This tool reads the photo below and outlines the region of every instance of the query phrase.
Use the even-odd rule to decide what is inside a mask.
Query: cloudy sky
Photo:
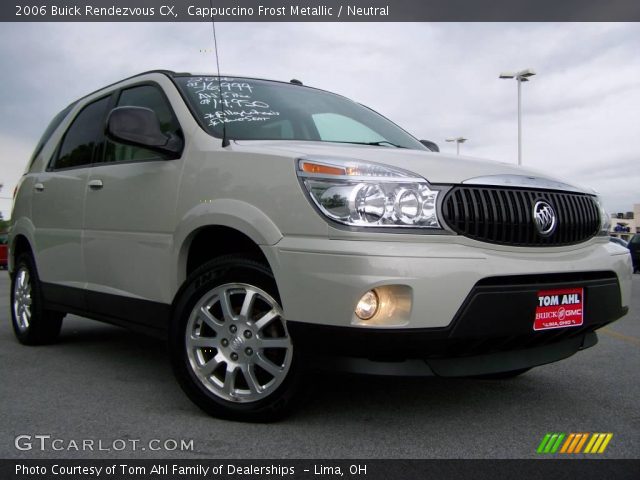
[[[470,140],[462,146],[462,154],[516,163],[517,150],[516,82],[497,79],[501,71],[533,67],[539,75],[523,86],[524,165],[581,184],[587,184],[601,192],[610,211],[628,211],[640,197],[640,24],[562,24],[428,23],[400,24],[298,23],[220,24],[216,24],[222,73],[285,80],[296,78],[310,85],[342,94],[376,109],[418,137],[436,141],[444,152],[456,153],[453,144],[443,142],[446,137],[462,135]],[[73,100],[114,81],[149,69],[164,68],[178,71],[215,72],[210,23],[168,24],[65,24],[51,24],[3,24],[0,28],[0,64],[3,72],[0,93],[0,184],[0,210],[7,219],[11,206],[10,196],[38,139],[52,117]]]

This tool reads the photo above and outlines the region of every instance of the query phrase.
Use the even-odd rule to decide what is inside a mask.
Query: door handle
[[[34,189],[39,192],[42,192],[44,189],[45,188],[43,183],[37,183],[34,185]]]
[[[88,183],[89,188],[96,190],[102,189],[104,185],[103,184],[102,180],[98,179],[92,179],[94,180],[90,180]]]

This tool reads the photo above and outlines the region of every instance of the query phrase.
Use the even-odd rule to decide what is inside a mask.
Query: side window
[[[49,140],[54,132],[66,117],[69,113],[75,104],[74,102],[62,111],[57,114],[51,121],[40,139],[32,155],[29,162],[29,169],[30,171],[35,160],[43,149],[45,145]]]
[[[93,152],[97,142],[101,140],[106,111],[110,97],[105,97],[88,105],[78,114],[65,134],[56,159],[53,165],[53,169],[58,169],[82,166],[90,164],[93,156]]]
[[[349,142],[347,141],[364,142],[376,142],[383,141],[386,139],[363,124],[351,118],[339,114],[331,113],[312,114],[313,121],[319,133],[321,140],[326,141]]]
[[[175,134],[179,131],[179,126],[170,106],[168,102],[158,87],[147,85],[122,90],[117,106],[133,106],[149,108],[155,112],[160,122],[161,130],[165,133],[171,133]],[[131,161],[158,158],[162,156],[159,153],[142,148],[118,143],[108,140],[104,160],[108,162]]]

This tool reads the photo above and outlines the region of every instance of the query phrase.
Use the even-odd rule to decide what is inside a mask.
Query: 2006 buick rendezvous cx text
[[[218,416],[254,421],[276,419],[291,409],[302,381],[314,379],[309,365],[375,374],[514,377],[531,368],[566,358],[597,343],[596,330],[627,313],[630,295],[631,262],[627,250],[607,241],[608,218],[595,192],[509,165],[437,154],[378,113],[338,95],[302,85],[246,78],[210,77],[156,70],[128,78],[76,101],[56,116],[40,140],[17,190],[10,233],[11,309],[16,336],[25,344],[49,343],[57,337],[65,314],[72,313],[167,337],[177,379],[188,396],[205,411]]]

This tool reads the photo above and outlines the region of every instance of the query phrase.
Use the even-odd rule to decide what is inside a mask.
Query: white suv
[[[628,251],[608,241],[606,216],[595,193],[514,166],[437,154],[378,113],[336,94],[292,83],[155,71],[129,78],[80,99],[56,116],[39,143],[16,192],[10,236],[11,306],[15,334],[26,345],[54,341],[66,313],[72,313],[168,338],[175,373],[183,389],[196,404],[213,415],[255,421],[275,419],[290,409],[306,368],[312,365],[376,374],[511,377],[539,365],[560,360],[596,343],[595,330],[625,315],[630,297],[631,264]]]

